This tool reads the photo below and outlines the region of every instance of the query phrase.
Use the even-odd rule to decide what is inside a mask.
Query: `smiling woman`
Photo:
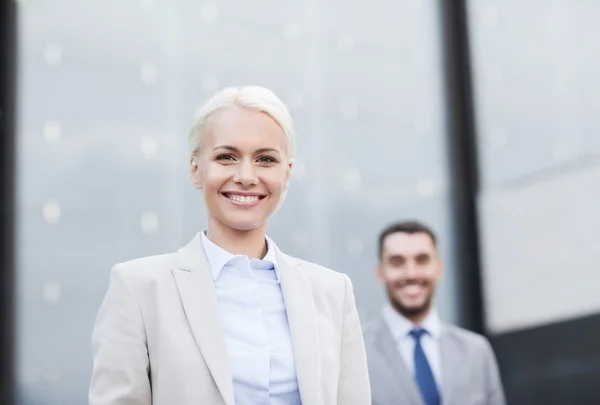
[[[89,395],[89,405],[237,404],[312,405],[322,404],[365,405],[371,403],[365,349],[351,282],[346,275],[285,255],[266,234],[266,222],[284,200],[294,162],[295,143],[292,120],[286,107],[273,92],[260,86],[223,89],[203,107],[190,132],[190,175],[193,186],[202,192],[208,213],[208,226],[176,253],[138,259],[116,265],[111,272],[109,289],[99,311],[92,337],[94,363]]]
[[[288,186],[292,164],[291,158],[287,150],[285,131],[266,113],[242,108],[235,106],[212,115],[210,129],[203,137],[201,145],[192,157],[190,162],[192,181],[196,188],[203,190],[206,204],[210,213],[209,220],[209,237],[213,240],[221,239],[228,230],[251,230],[264,233],[266,221],[276,208]]]

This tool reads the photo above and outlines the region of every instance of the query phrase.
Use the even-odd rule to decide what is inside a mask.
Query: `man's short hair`
[[[418,221],[414,220],[408,220],[404,221],[395,223],[388,226],[380,233],[379,238],[378,244],[379,250],[378,248],[379,259],[381,259],[383,255],[383,246],[386,238],[390,235],[397,233],[405,233],[409,234],[424,233],[428,235],[431,239],[433,243],[433,245],[437,247],[437,238],[435,234],[432,229],[428,226]]]

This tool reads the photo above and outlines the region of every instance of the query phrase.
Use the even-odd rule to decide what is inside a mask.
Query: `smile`
[[[222,193],[222,195],[237,205],[253,205],[259,202],[259,201],[265,197],[261,195],[245,195],[229,193]]]
[[[411,284],[413,285],[407,285],[401,288],[406,293],[410,295],[415,295],[420,293],[425,290],[424,286],[416,284]]]

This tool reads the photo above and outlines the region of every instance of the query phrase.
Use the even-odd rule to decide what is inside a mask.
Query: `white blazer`
[[[176,253],[143,258],[116,265],[111,271],[109,287],[99,311],[92,335],[93,369],[89,393],[89,405],[234,405],[234,395],[228,354],[211,273],[198,234],[191,242]],[[281,285],[289,322],[299,388],[303,405],[366,405],[371,403],[371,397],[365,349],[351,282],[347,276],[317,265],[293,258],[276,249]]]

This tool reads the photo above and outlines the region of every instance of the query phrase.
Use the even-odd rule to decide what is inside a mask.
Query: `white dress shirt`
[[[416,343],[415,339],[409,334],[411,330],[420,326],[428,332],[421,337],[421,344],[433,373],[438,389],[441,390],[442,386],[442,368],[440,343],[441,323],[437,311],[432,310],[420,325],[416,325],[400,314],[388,303],[383,307],[382,314],[383,318],[390,330],[403,360],[409,371],[415,376],[414,353]]]
[[[272,241],[267,237],[268,252],[263,259],[250,259],[246,256],[231,254],[214,243],[202,232],[202,244],[212,273],[231,366],[235,401],[235,405],[301,405],[288,320],[279,281],[279,273]]]

